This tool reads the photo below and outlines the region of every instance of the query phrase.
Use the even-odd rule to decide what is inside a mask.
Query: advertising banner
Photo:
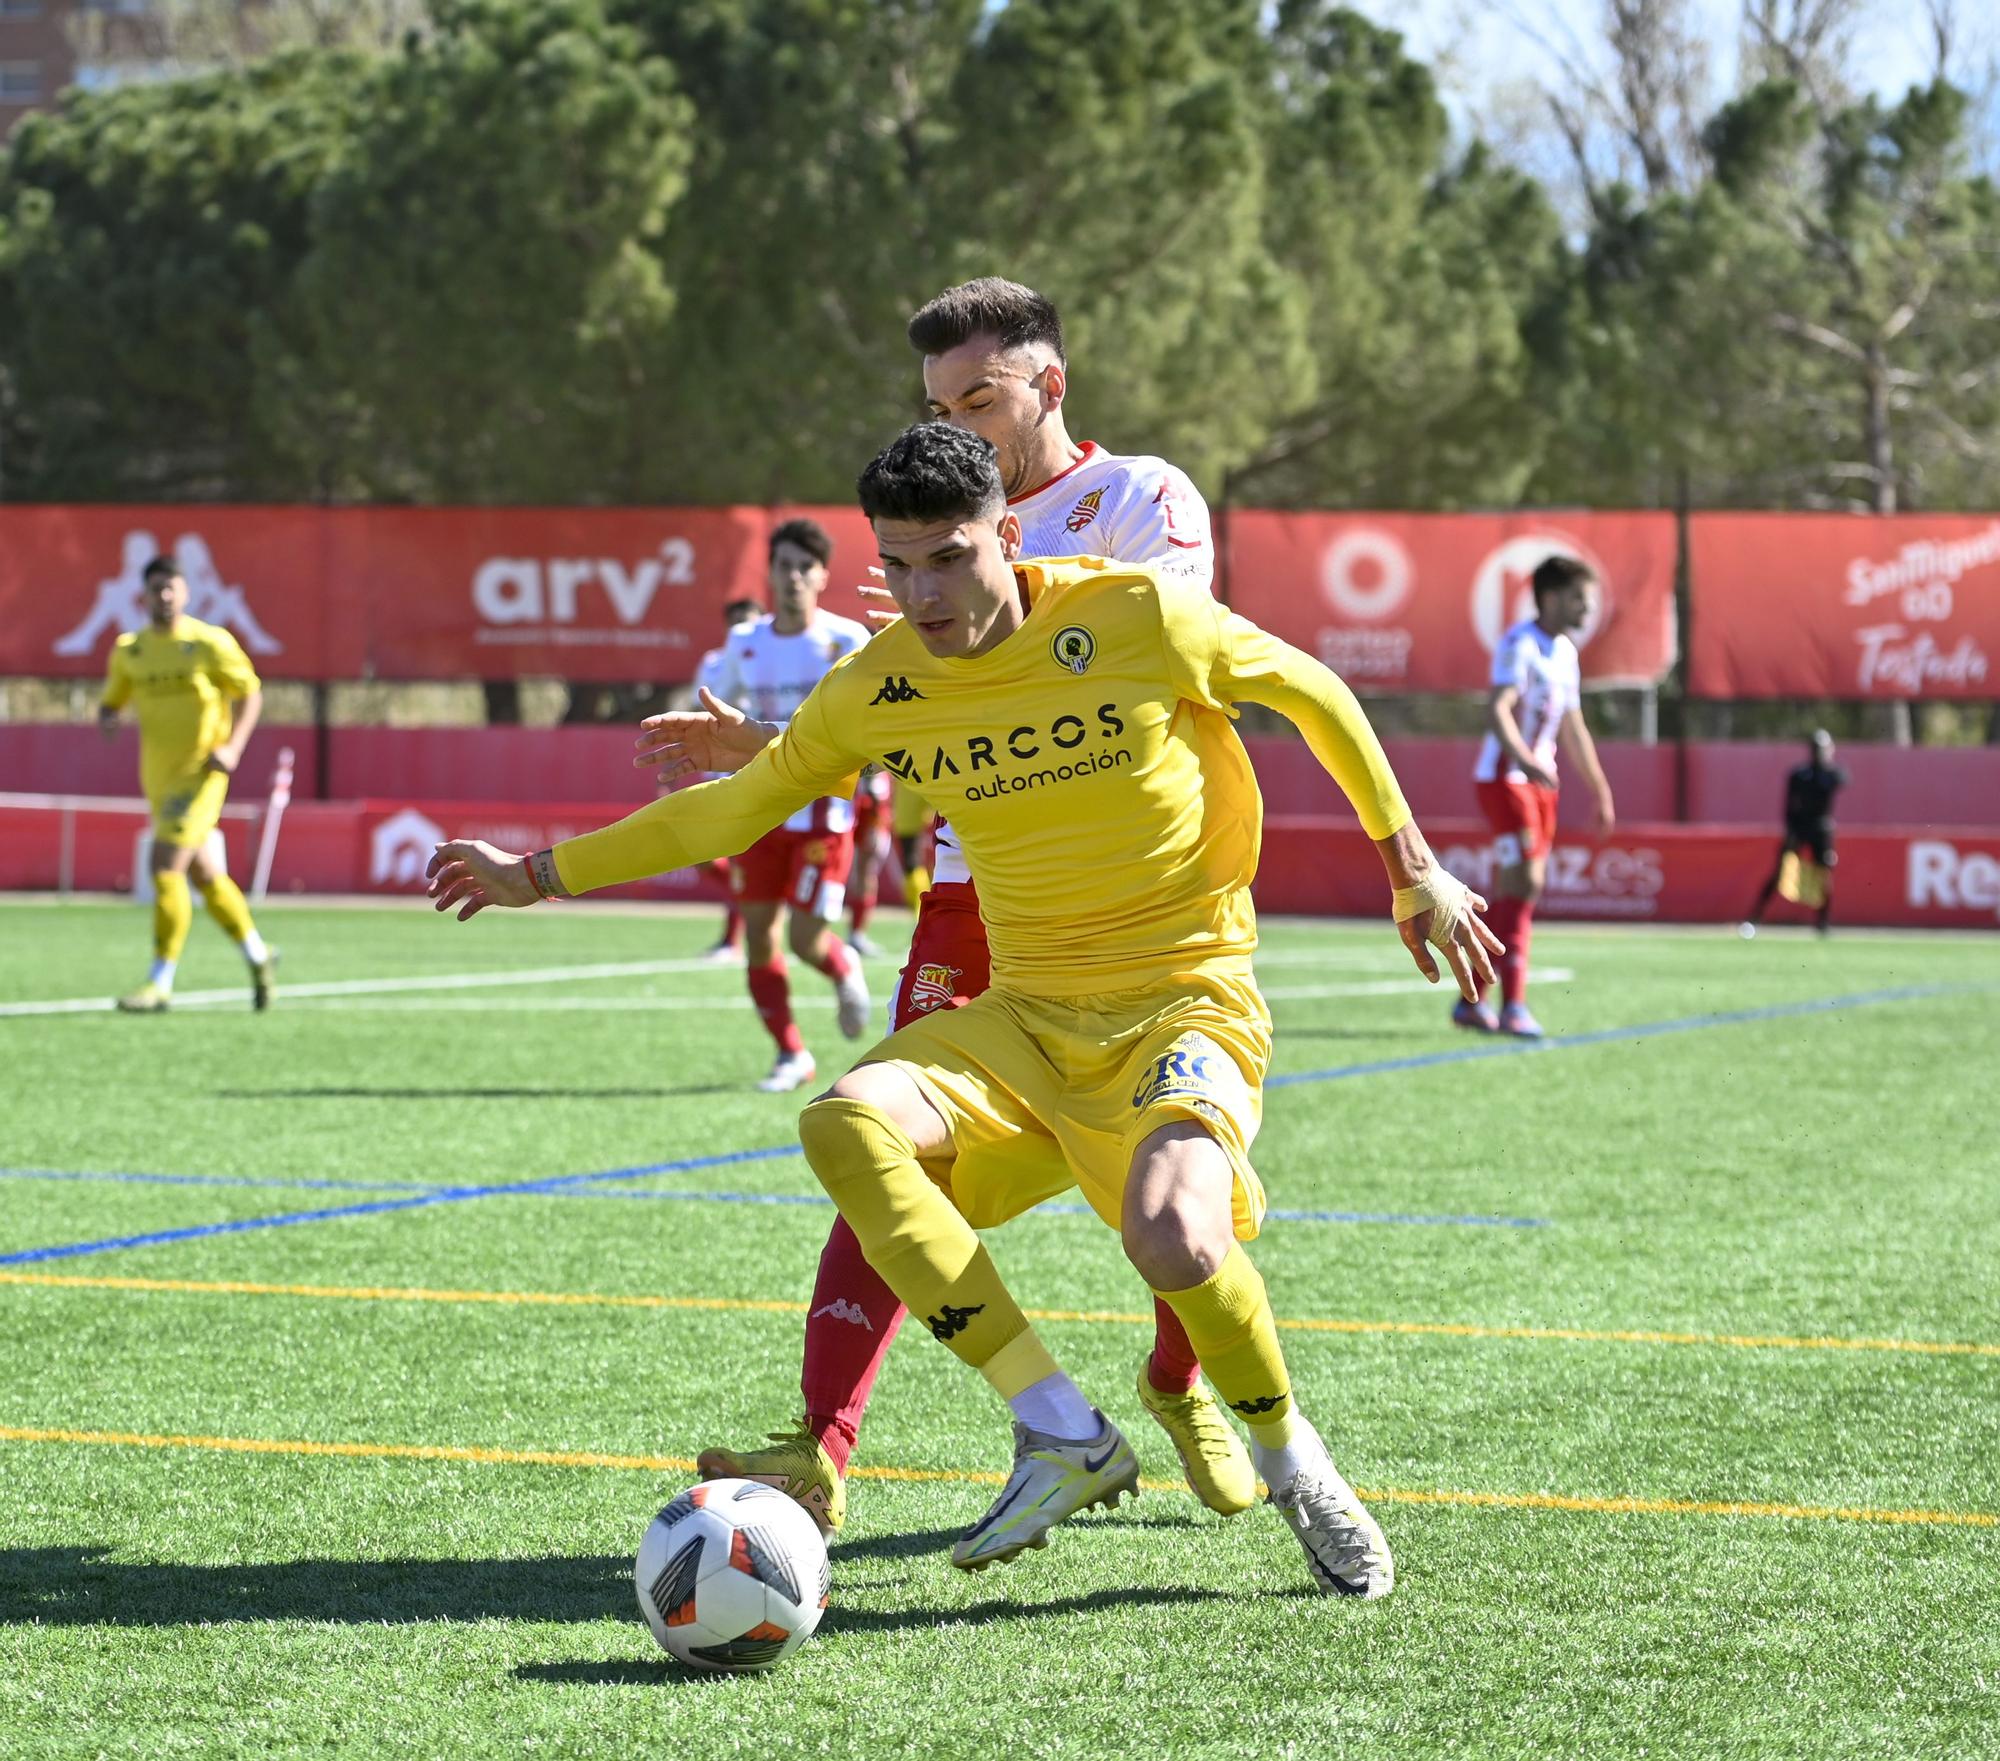
[[[1659,681],[1676,659],[1673,599],[1677,541],[1672,515],[1651,513],[1477,514],[1451,515],[1284,513],[1232,509],[1225,533],[1229,603],[1253,622],[1321,659],[1358,691],[1475,691],[1488,686],[1492,653],[1505,629],[1534,611],[1529,581],[1535,566],[1552,554],[1574,555],[1594,568],[1601,586],[1578,642],[1584,679],[1597,684],[1641,684]]]
[[[1992,698],[2000,694],[2000,516],[1707,514],[1689,520],[1691,610],[1689,691],[1697,697]]]
[[[766,599],[767,539],[779,520],[800,513],[823,518],[837,542],[824,603],[829,610],[860,617],[859,584],[876,555],[864,521],[851,509],[561,509],[178,507],[0,507],[0,676],[100,676],[115,636],[143,623],[142,573],[152,556],[176,555],[189,582],[189,615],[231,629],[264,677],[301,680],[555,677],[598,683],[684,683],[722,635],[722,607],[733,598]]]

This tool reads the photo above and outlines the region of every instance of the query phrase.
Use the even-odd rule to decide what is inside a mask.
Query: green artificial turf
[[[1114,1756],[1980,1756],[2000,1749],[2000,1198],[1991,1077],[2000,1055],[2000,944],[1991,939],[1537,928],[1535,1007],[1555,1035],[1606,1037],[1524,1051],[1456,1033],[1385,928],[1269,922],[1261,973],[1277,1021],[1276,1075],[1257,1158],[1279,1217],[1253,1250],[1278,1307],[1301,1401],[1379,1514],[1398,1554],[1396,1595],[1363,1607],[1310,1595],[1297,1546],[1269,1510],[1224,1522],[1166,1486],[1068,1527],[1021,1565],[968,1578],[946,1556],[1007,1462],[1005,1409],[947,1353],[915,1333],[892,1350],[864,1433],[821,1635],[768,1678],[696,1679],[663,1658],[636,1616],[629,1564],[642,1529],[705,1443],[747,1444],[797,1414],[798,1310],[831,1217],[792,1141],[799,1099],[754,1093],[771,1053],[734,972],[699,966],[711,915],[568,908],[454,923],[407,909],[270,908],[263,927],[285,950],[279,1006],[255,1017],[234,952],[198,922],[172,1014],[0,1013],[0,1750],[9,1756],[328,1754]],[[1147,1298],[1095,1219],[1030,1215],[988,1239],[1025,1306],[1099,1316],[1042,1323],[1058,1358],[1131,1434],[1150,1480],[1173,1480],[1173,1456],[1134,1398]],[[131,906],[0,907],[0,1004],[111,996],[143,972],[148,920]],[[824,1077],[843,1066],[826,985],[808,972],[795,988]],[[453,1293],[699,1299],[717,1307],[446,1300]],[[615,1171],[618,1177],[530,1195],[482,1188]],[[360,1206],[396,1207],[248,1229],[210,1227]]]

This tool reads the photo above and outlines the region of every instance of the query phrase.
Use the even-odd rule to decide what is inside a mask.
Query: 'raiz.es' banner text
[[[1990,698],[2000,693],[2000,522],[1994,516],[1709,514],[1690,518],[1690,694],[1703,697]]]
[[[1663,676],[1676,658],[1673,604],[1676,539],[1672,515],[1647,513],[1518,515],[1301,514],[1231,510],[1226,530],[1229,602],[1245,617],[1317,657],[1361,691],[1479,690],[1488,685],[1492,653],[1505,628],[1534,611],[1529,579],[1538,563],[1554,553],[1575,556],[1591,565],[1602,585],[1578,640],[1584,679],[1600,683],[1652,683]]]

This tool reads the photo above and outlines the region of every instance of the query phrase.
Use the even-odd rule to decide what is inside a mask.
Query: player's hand
[[[1532,784],[1552,789],[1557,787],[1557,779],[1553,771],[1537,761],[1531,759],[1522,762],[1519,767],[1525,779]]]
[[[1465,1000],[1476,1003],[1481,982],[1490,986],[1496,981],[1491,957],[1504,951],[1504,945],[1477,914],[1489,908],[1485,899],[1436,866],[1418,887],[1396,889],[1397,931],[1423,975],[1431,983],[1439,982],[1439,969],[1430,949],[1442,951]]]
[[[886,579],[884,571],[878,567],[870,567],[867,572],[870,578],[869,582],[861,584],[856,589],[864,601],[873,602],[864,605],[864,615],[869,622],[881,628],[901,620],[902,613],[895,608],[892,595],[885,585]]]
[[[205,768],[226,775],[233,775],[240,760],[240,754],[227,747],[218,747],[209,754],[205,762]]]
[[[776,725],[754,720],[704,687],[698,693],[702,709],[664,713],[642,719],[634,761],[635,767],[659,769],[661,783],[695,772],[733,773],[753,758],[781,732]]]
[[[1594,813],[1596,836],[1607,837],[1616,826],[1616,816],[1612,799],[1608,793],[1598,797],[1595,803]]]
[[[436,846],[426,870],[428,893],[437,911],[444,912],[458,905],[458,920],[464,921],[488,906],[522,907],[534,904],[539,897],[528,874],[527,856],[507,854],[482,840],[452,840]]]

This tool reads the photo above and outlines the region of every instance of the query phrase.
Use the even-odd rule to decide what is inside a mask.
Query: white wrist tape
[[[1451,945],[1454,931],[1471,912],[1467,902],[1471,890],[1440,867],[1434,865],[1424,882],[1415,887],[1397,887],[1392,890],[1392,912],[1394,921],[1401,923],[1428,911],[1432,913],[1426,940],[1441,951]]]

